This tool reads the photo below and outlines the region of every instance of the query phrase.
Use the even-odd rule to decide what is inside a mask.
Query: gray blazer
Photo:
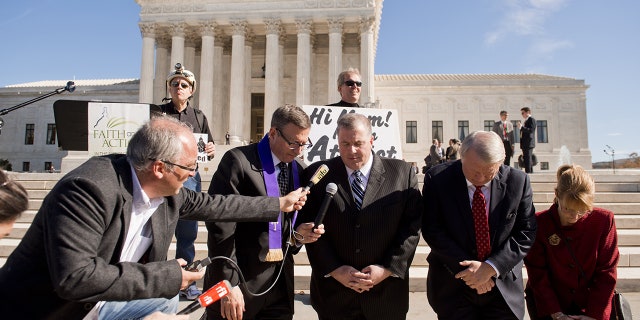
[[[161,297],[170,298],[178,294],[181,283],[181,268],[175,260],[165,261],[178,218],[186,219],[216,221],[245,220],[275,221],[279,212],[279,202],[277,198],[260,197],[256,198],[233,196],[212,196],[183,189],[176,195],[167,197],[150,219],[152,225],[153,243],[140,262],[119,262],[120,256],[129,225],[133,202],[131,169],[123,154],[92,158],[63,177],[46,197],[31,226],[0,272],[0,315],[9,319],[17,318],[32,319],[54,318],[59,319],[82,319],[97,301],[129,300]]]

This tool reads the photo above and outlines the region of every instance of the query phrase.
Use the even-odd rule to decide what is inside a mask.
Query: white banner
[[[150,108],[148,104],[107,103],[89,102],[88,107],[88,151],[90,156],[96,156],[114,153],[125,153],[130,139],[133,135],[144,123],[150,119]]]
[[[306,105],[301,107],[310,117],[312,125],[309,137],[314,146],[310,149],[306,150],[304,157],[304,161],[308,164],[318,161],[330,159],[339,155],[337,136],[337,119],[342,115],[348,113],[358,113],[367,116],[371,122],[374,139],[373,150],[377,155],[388,158],[403,159],[401,139],[399,134],[398,115],[398,111],[394,109],[350,108],[330,106],[318,106]]]

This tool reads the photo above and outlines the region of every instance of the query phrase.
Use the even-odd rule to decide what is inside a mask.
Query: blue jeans
[[[177,242],[176,245],[176,254],[175,258],[182,258],[188,263],[192,262],[195,256],[195,248],[194,243],[197,237],[198,229],[198,221],[179,219],[176,227],[175,234]],[[184,182],[183,187],[197,192],[201,192],[201,178],[199,172],[196,172],[195,177],[190,177]]]
[[[102,320],[141,319],[148,315],[158,311],[165,313],[172,314],[177,313],[179,305],[179,296],[177,295],[171,299],[159,298],[144,299],[128,301],[109,301],[104,304],[100,310],[98,319]]]

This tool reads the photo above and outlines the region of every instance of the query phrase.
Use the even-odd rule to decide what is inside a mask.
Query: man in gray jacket
[[[114,155],[92,158],[63,177],[46,197],[30,228],[0,271],[0,313],[4,318],[46,319],[81,319],[87,316],[93,319],[141,318],[156,311],[176,313],[178,305],[178,291],[204,275],[204,271],[190,272],[181,268],[187,263],[181,259],[167,261],[167,254],[178,219],[214,221],[275,221],[280,211],[290,211],[301,208],[307,198],[300,189],[280,198],[270,197],[213,196],[182,188],[183,181],[195,174],[197,147],[191,131],[186,125],[168,117],[159,117],[151,120],[135,133],[128,145],[127,155]]]

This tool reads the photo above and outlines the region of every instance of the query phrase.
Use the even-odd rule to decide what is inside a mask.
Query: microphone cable
[[[251,291],[246,283],[246,280],[240,268],[236,262],[232,259],[228,257],[224,256],[220,256],[210,257],[211,261],[218,260],[222,260],[228,262],[238,273],[240,281],[238,285],[244,287],[245,290],[250,296],[257,297],[261,296],[269,292],[277,283],[282,273],[283,268],[286,262],[286,260],[291,244],[287,242],[286,249],[283,256],[282,263],[280,266],[275,279],[271,285],[265,290],[263,292],[255,293]]]

